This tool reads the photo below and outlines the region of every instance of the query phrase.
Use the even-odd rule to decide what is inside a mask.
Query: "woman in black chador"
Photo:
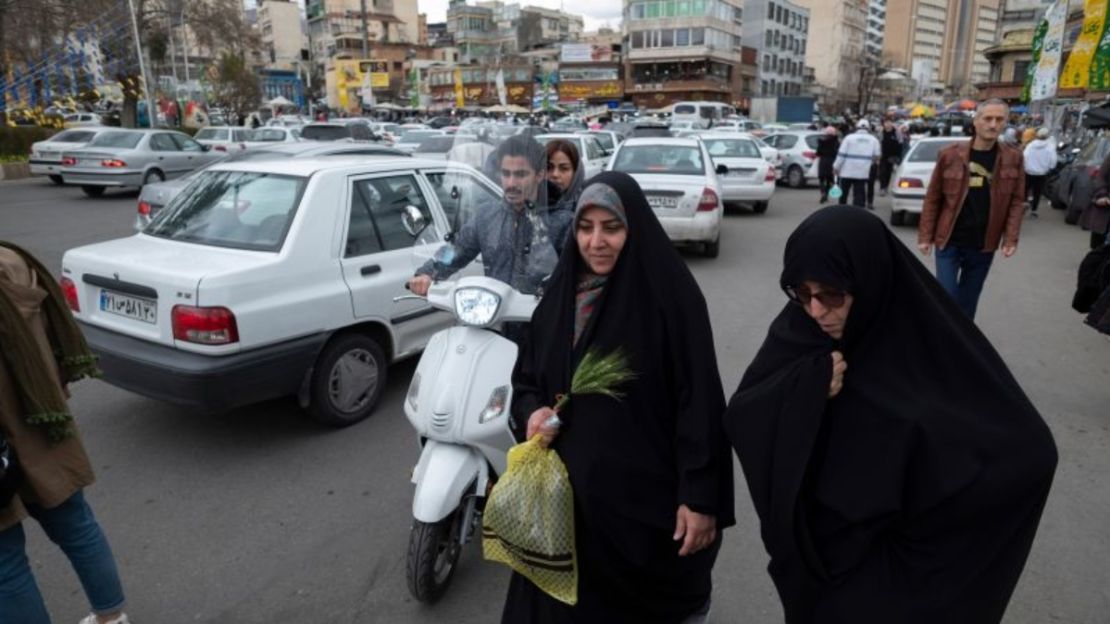
[[[534,315],[514,373],[513,416],[529,436],[539,432],[565,463],[574,494],[577,560],[579,565],[578,602],[573,608],[546,595],[524,577],[513,574],[503,615],[505,623],[675,623],[701,620],[710,607],[711,570],[721,543],[721,530],[734,524],[732,462],[720,419],[724,403],[707,308],[697,284],[668,239],[636,182],[626,174],[606,171],[588,183],[577,204],[574,225],[575,253],[565,252]],[[559,415],[563,424],[557,431],[545,424],[557,395],[568,392],[573,371],[587,351],[606,356],[620,348],[635,378],[620,385],[621,398],[576,394]]]
[[[771,560],[769,567],[790,624],[988,624],[1000,621],[1027,558],[1058,461],[1052,435],[996,351],[930,274],[873,214],[837,207],[821,209],[803,222],[787,241],[781,284],[791,301],[771,325],[769,334],[729,405],[724,423],[743,468]]]

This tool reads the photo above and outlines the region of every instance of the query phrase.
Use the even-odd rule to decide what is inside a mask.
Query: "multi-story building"
[[[565,42],[577,42],[583,33],[583,20],[581,16],[567,14],[561,11],[537,7],[524,7],[520,9],[519,20],[516,26],[518,37],[518,50],[522,52]]]
[[[826,110],[840,111],[846,108],[855,108],[861,99],[859,91],[860,80],[866,57],[866,39],[869,11],[869,0],[797,0],[797,4],[809,8],[811,23],[815,25],[808,34],[805,64],[813,68],[815,81],[820,85],[821,105]],[[802,81],[805,85],[805,72],[803,68]],[[819,90],[811,87],[809,92],[814,93]],[[891,36],[887,25],[887,37]]]
[[[583,33],[583,17],[561,11],[537,7],[522,7],[515,3],[507,4],[498,0],[494,0],[468,5],[465,0],[451,0],[447,11],[447,31],[453,38],[454,44],[462,50],[467,63],[473,60],[489,61],[501,56],[516,54],[569,41],[577,41]]]
[[[945,97],[960,95],[967,96],[976,95],[975,84],[986,81],[990,73],[990,66],[985,55],[986,50],[993,45],[999,24],[999,0],[887,0],[887,14],[904,16],[908,19],[887,22],[883,57],[903,69],[907,69],[917,84],[917,97],[939,101]]]
[[[804,84],[803,75],[805,64],[810,17],[810,10],[788,0],[746,0],[743,18],[743,39],[746,45],[756,49],[759,72],[757,89],[755,95],[769,96],[780,95],[800,95]]]
[[[300,51],[305,44],[301,26],[300,8],[297,3],[291,0],[263,0],[258,6],[257,19],[264,57],[269,68],[288,70],[300,59]]]
[[[418,39],[415,0],[309,0],[306,6],[308,33],[312,48],[313,58],[320,64],[334,58],[353,58],[362,56],[364,48],[377,42],[388,43],[416,44]],[[361,4],[364,1],[366,6],[366,29],[364,34]],[[412,20],[410,28],[398,15],[398,10]]]
[[[865,50],[869,57],[876,60],[881,60],[882,56],[885,34],[885,27],[887,15],[886,10],[887,0],[869,0],[868,6],[867,29],[865,37]]]
[[[638,105],[654,109],[678,101],[695,99],[734,102],[740,91],[741,74],[738,68],[742,61],[741,49],[743,18],[742,0],[625,0],[622,25],[628,45],[625,51],[625,93]]]
[[[982,97],[995,97],[1005,99],[1015,104],[1019,101],[1026,77],[1032,64],[1032,41],[1035,30],[1053,0],[1002,0],[995,43],[983,52],[990,65],[989,76],[985,82],[976,83]],[[1065,52],[1074,43],[1075,27],[1082,19],[1082,5],[1074,1],[1070,7],[1068,28],[1064,31],[1068,34],[1065,40]],[[1061,97],[1071,97],[1083,95],[1079,90],[1062,89],[1057,93]]]

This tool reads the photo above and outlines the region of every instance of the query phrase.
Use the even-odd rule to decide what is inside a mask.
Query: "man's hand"
[[[932,245],[928,243],[919,243],[918,248],[921,254],[927,257],[931,254]]]
[[[1110,206],[1110,197],[1102,197],[1094,201],[1096,205],[1105,207],[1106,206]]]
[[[540,441],[541,446],[546,447],[550,445],[558,434],[560,429],[556,426],[552,426],[546,422],[553,416],[557,416],[556,412],[550,407],[542,407],[533,412],[527,423],[526,432],[526,439],[531,440],[538,432],[542,437]]]
[[[1017,247],[1015,244],[1009,244],[1007,245],[1003,245],[1002,250],[1004,257],[1008,258],[1013,256],[1016,251]]]
[[[408,289],[414,294],[420,296],[426,296],[432,282],[431,276],[426,275],[418,275],[408,280]]]
[[[833,363],[832,376],[829,388],[828,398],[832,398],[838,395],[843,387],[843,381],[847,366],[842,353],[838,351],[833,351],[831,355]]]
[[[716,540],[716,517],[711,515],[705,515],[693,511],[684,504],[678,507],[677,513],[675,533],[673,537],[675,541],[682,541],[682,546],[677,554],[681,557],[693,554],[711,545]]]

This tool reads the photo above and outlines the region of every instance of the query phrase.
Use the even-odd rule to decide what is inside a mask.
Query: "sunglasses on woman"
[[[792,286],[783,286],[784,292],[791,301],[803,307],[808,307],[811,301],[815,298],[824,308],[834,309],[839,308],[844,305],[847,293],[843,291],[835,290],[823,290],[813,294],[807,287]]]

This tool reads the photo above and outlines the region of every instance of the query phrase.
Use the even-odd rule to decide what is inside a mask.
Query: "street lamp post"
[[[152,88],[152,84],[147,73],[140,37],[138,22],[133,0],[128,0],[135,42],[141,75],[143,79],[148,109],[148,114],[149,124],[151,128],[155,128],[156,112],[154,106]]]

